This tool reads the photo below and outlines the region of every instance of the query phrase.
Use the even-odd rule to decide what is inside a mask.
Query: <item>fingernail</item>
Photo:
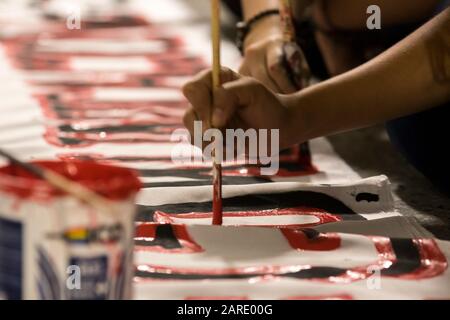
[[[224,121],[224,119],[225,113],[223,109],[219,108],[215,108],[213,114],[212,121],[212,125],[215,127],[221,127]]]

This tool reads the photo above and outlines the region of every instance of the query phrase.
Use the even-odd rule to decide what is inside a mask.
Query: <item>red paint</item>
[[[395,276],[391,276],[385,275],[384,277],[407,280],[414,280],[414,281],[432,278],[439,276],[448,268],[448,263],[444,255],[437,244],[433,239],[416,239],[414,242],[418,249],[421,257],[421,266],[416,270],[412,272]],[[373,275],[367,270],[372,266],[377,266],[381,269],[389,268],[392,264],[396,263],[397,259],[389,238],[379,237],[369,237],[373,242],[378,252],[379,260],[372,264],[352,269],[336,281],[342,282],[340,281],[350,282],[356,280],[363,280],[371,277]]]
[[[139,223],[136,225],[135,232],[135,238],[144,238],[152,240],[156,237],[156,232],[157,224],[151,223]]]
[[[141,183],[134,171],[124,168],[105,165],[101,165],[91,161],[73,161],[67,162],[39,161],[33,163],[39,166],[56,172],[70,179],[79,183],[101,195],[112,200],[124,200],[137,193],[141,187]],[[16,165],[10,165],[0,168],[0,189],[21,198],[32,198],[47,199],[53,196],[59,196],[64,194],[47,183],[27,171]]]
[[[285,227],[296,228],[301,227],[308,228],[329,223],[338,222],[343,219],[338,216],[327,213],[324,209],[301,207],[296,207],[294,208],[272,209],[268,210],[252,211],[246,211],[224,212],[222,217],[257,217],[274,216],[297,215],[310,215],[319,219],[318,223],[302,224],[280,225],[251,225],[254,226],[287,228]],[[183,214],[168,214],[157,210],[154,215],[154,220],[159,223],[175,223],[176,219],[174,218],[190,220],[191,219],[198,219],[211,218],[213,213],[201,213],[195,212]]]
[[[223,217],[222,196],[222,165],[215,163],[213,169],[215,173],[213,181],[213,214],[212,225],[222,225],[223,221]]]
[[[218,269],[219,268],[196,268],[174,267],[161,266],[149,264],[147,265],[141,265],[137,266],[138,270],[144,272],[155,273],[178,274],[207,275],[220,275],[224,276],[229,275],[255,275],[255,278],[261,278],[260,274],[274,275],[300,271],[303,270],[310,269],[311,265],[286,265],[282,266],[278,265],[253,266],[245,267],[234,267]]]
[[[421,267],[414,272],[409,274],[401,275],[399,278],[407,280],[416,280],[421,279],[432,278],[438,276],[444,272],[448,267],[448,262],[444,254],[443,254],[435,240],[431,239],[414,239],[414,244],[418,247],[421,259]]]
[[[132,74],[124,72],[110,72],[108,78],[102,72],[84,73],[74,81],[70,80],[47,86],[38,83],[39,87],[37,97],[40,101],[42,109],[46,117],[56,119],[63,117],[61,124],[72,125],[78,124],[75,120],[95,120],[104,119],[102,124],[94,122],[89,123],[89,129],[104,126],[121,126],[126,123],[133,123],[132,112],[144,113],[149,116],[148,124],[181,124],[181,113],[186,107],[186,101],[172,102],[165,102],[161,105],[154,101],[147,103],[137,102],[115,103],[93,101],[92,93],[94,88],[106,84],[123,87],[141,86],[143,80],[150,80],[152,86],[166,87],[174,87],[166,82],[167,76],[184,76],[194,74],[193,70],[203,68],[204,62],[197,57],[186,56],[182,39],[177,37],[157,36],[162,32],[154,26],[140,29],[133,28],[126,32],[122,29],[108,30],[91,29],[73,33],[57,30],[50,30],[42,36],[32,35],[21,36],[7,40],[7,52],[18,66],[30,69],[43,69],[47,70],[62,69],[67,69],[71,56],[119,56],[123,54],[88,53],[79,53],[75,55],[70,53],[46,52],[41,49],[37,50],[37,40],[78,38],[89,39],[112,39],[131,38],[163,41],[168,50],[163,53],[140,54],[157,65],[161,72],[157,70],[150,74],[140,73]],[[180,126],[175,125],[169,128],[154,129],[148,132],[112,133],[106,131],[102,133],[62,132],[58,126],[48,126],[44,138],[51,144],[59,147],[78,148],[88,147],[100,143],[128,144],[133,143],[170,143],[170,133]],[[319,171],[311,165],[310,157],[302,156],[299,147],[293,147],[290,155],[282,155],[280,159],[289,158],[289,162],[305,164],[305,168],[297,171],[280,170],[277,177],[293,177],[314,174]],[[259,169],[250,167],[246,172],[239,170],[228,170],[222,174],[229,176],[257,176],[262,177]],[[59,104],[64,108],[57,113],[47,101],[47,94],[57,94]],[[130,116],[115,116],[107,113],[111,110],[125,110],[130,110]],[[79,143],[73,144],[66,144],[63,139],[73,139]],[[117,122],[122,119],[122,123]]]
[[[151,66],[149,72],[156,75],[173,76],[186,75],[198,73],[202,67],[198,66],[203,62],[198,58],[188,58],[184,52],[174,52],[170,53],[165,53],[157,55],[137,55],[150,61]],[[76,72],[81,71],[72,68],[72,58],[81,57],[85,54],[78,53],[74,54],[60,53],[44,53],[28,52],[31,56],[24,59],[22,57],[22,52],[18,57],[11,56],[14,68],[41,71],[53,71]],[[94,55],[98,57],[107,56],[103,54],[86,54],[90,56]],[[106,55],[109,57],[119,57],[122,55]]]
[[[119,144],[130,143],[154,143],[177,144],[172,141],[164,142],[169,136],[162,134],[131,133],[123,134],[108,134],[102,137],[97,134],[88,134],[96,139],[86,140],[87,134],[80,135],[75,133],[62,133],[58,134],[59,130],[56,128],[48,128],[45,137],[49,143],[58,146],[63,146],[69,148],[82,148],[93,145],[97,143],[115,143]],[[83,153],[62,153],[55,155],[62,160],[68,160],[89,159],[101,161],[104,163],[120,163],[129,161],[136,162],[155,162],[168,164],[172,170],[188,171],[192,170],[205,169],[205,172],[198,172],[198,176],[211,176],[211,172],[206,170],[210,168],[210,164],[201,162],[193,163],[193,156],[187,156],[176,159],[188,163],[190,165],[174,165],[171,155],[159,155],[155,156],[149,155],[145,156],[141,155],[137,158],[129,155],[119,155],[112,157],[107,157],[101,154]],[[280,169],[276,175],[272,176],[264,176],[260,174],[260,168],[246,167],[244,162],[223,163],[222,167],[222,177],[232,176],[265,178],[269,180],[274,178],[293,177],[297,177],[316,174],[318,170],[314,168],[295,171],[291,171]],[[84,139],[74,146],[68,146],[62,143],[60,138],[71,138]],[[241,165],[243,168],[236,170],[226,170],[227,167]]]
[[[154,53],[137,54],[130,54],[136,56],[140,56],[151,59],[152,65],[156,64],[156,70],[153,70],[152,75],[191,75],[200,71],[205,65],[202,59],[198,57],[187,55],[184,49],[184,44],[181,38],[173,36],[159,36],[165,32],[148,26],[144,28],[135,28],[100,30],[88,30],[74,31],[73,33],[65,32],[60,32],[60,28],[52,29],[48,29],[43,32],[10,38],[4,41],[7,53],[17,67],[22,69],[33,70],[70,70],[69,60],[74,54],[59,52],[45,52],[43,47],[39,47],[39,41],[64,39],[114,39],[118,41],[133,39],[156,41],[164,43],[167,51]],[[120,53],[116,54],[91,52],[93,53],[76,53],[77,57],[84,56],[111,56],[115,57],[130,56],[129,53]]]
[[[331,233],[323,234],[319,234],[316,238],[312,239],[308,238],[302,230],[281,229],[282,234],[284,235],[289,243],[293,249],[298,250],[305,251],[333,251],[339,249],[341,245],[341,239],[339,235]]]
[[[80,120],[88,120],[93,124],[101,124],[106,125],[110,124],[109,122],[115,123],[122,119],[129,121],[143,121],[133,117],[138,114],[145,115],[144,121],[152,120],[156,124],[180,124],[184,113],[186,109],[186,101],[170,102],[165,102],[164,104],[149,102],[126,102],[122,103],[114,102],[101,102],[88,99],[81,99],[79,93],[82,94],[81,90],[61,91],[51,91],[45,92],[40,92],[32,96],[38,100],[42,111],[45,116],[52,119],[58,119],[65,124],[73,124],[80,123]],[[56,102],[65,108],[56,112],[54,108]],[[57,101],[48,100],[51,95],[57,95]],[[121,116],[115,116],[114,111],[121,111]],[[98,117],[92,114],[97,113]]]
[[[256,279],[267,280],[277,280],[281,274],[296,272],[313,268],[315,265],[286,265],[282,266],[274,264],[272,265],[252,266],[237,268],[195,268],[171,267],[152,265],[142,265],[138,266],[139,270],[146,272],[171,273],[202,275],[233,275],[238,274],[255,275],[252,281]],[[373,275],[369,270],[370,267],[377,266],[380,270],[388,268],[397,261],[389,238],[379,237],[367,237],[372,241],[378,253],[378,259],[372,263],[349,269],[341,275],[328,278],[316,278],[304,279],[304,281],[314,281],[326,283],[335,283],[342,284],[365,280],[369,278]],[[442,274],[447,269],[448,265],[445,257],[434,240],[430,239],[414,240],[420,252],[422,264],[416,271],[397,276],[382,276],[393,278],[414,281],[436,277]],[[341,245],[341,240],[338,234],[321,234],[314,239],[308,239],[302,231],[285,229],[280,230],[294,250],[317,251],[331,251],[338,250]],[[153,251],[150,247],[149,249],[144,248],[144,250]]]

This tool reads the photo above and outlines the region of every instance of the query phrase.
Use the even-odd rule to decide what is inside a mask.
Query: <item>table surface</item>
[[[411,166],[391,144],[383,127],[375,127],[337,135],[329,138],[337,153],[356,171],[363,177],[385,174],[390,178],[393,186],[393,191],[397,209],[406,216],[416,217],[422,225],[440,239],[450,240],[450,198],[442,194],[420,173]]]

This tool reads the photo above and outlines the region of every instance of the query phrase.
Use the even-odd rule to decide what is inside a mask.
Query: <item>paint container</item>
[[[131,299],[131,286],[134,269],[132,260],[135,210],[135,196],[140,188],[140,183],[135,173],[127,169],[97,164],[93,162],[77,162],[36,162],[35,164],[52,170],[82,184],[109,199],[117,210],[113,212],[100,212],[70,196],[64,194],[15,165],[0,168],[0,299],[97,299]]]

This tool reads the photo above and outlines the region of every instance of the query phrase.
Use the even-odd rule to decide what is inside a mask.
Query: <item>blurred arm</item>
[[[376,5],[380,7],[383,27],[389,27],[395,25],[417,22],[427,18],[433,13],[440,1],[440,0],[352,0],[315,0],[313,9],[315,22],[324,29],[333,28],[344,30],[359,30],[366,29],[366,24],[368,16],[366,11],[369,6]]]
[[[381,123],[404,116],[420,112],[450,101],[450,7],[410,36],[376,58],[361,66],[346,73],[287,97],[288,105],[293,123],[289,124],[290,136],[293,140],[288,142],[293,144],[300,140],[308,139]],[[303,118],[307,125],[306,132],[298,133],[299,129],[294,120]]]

